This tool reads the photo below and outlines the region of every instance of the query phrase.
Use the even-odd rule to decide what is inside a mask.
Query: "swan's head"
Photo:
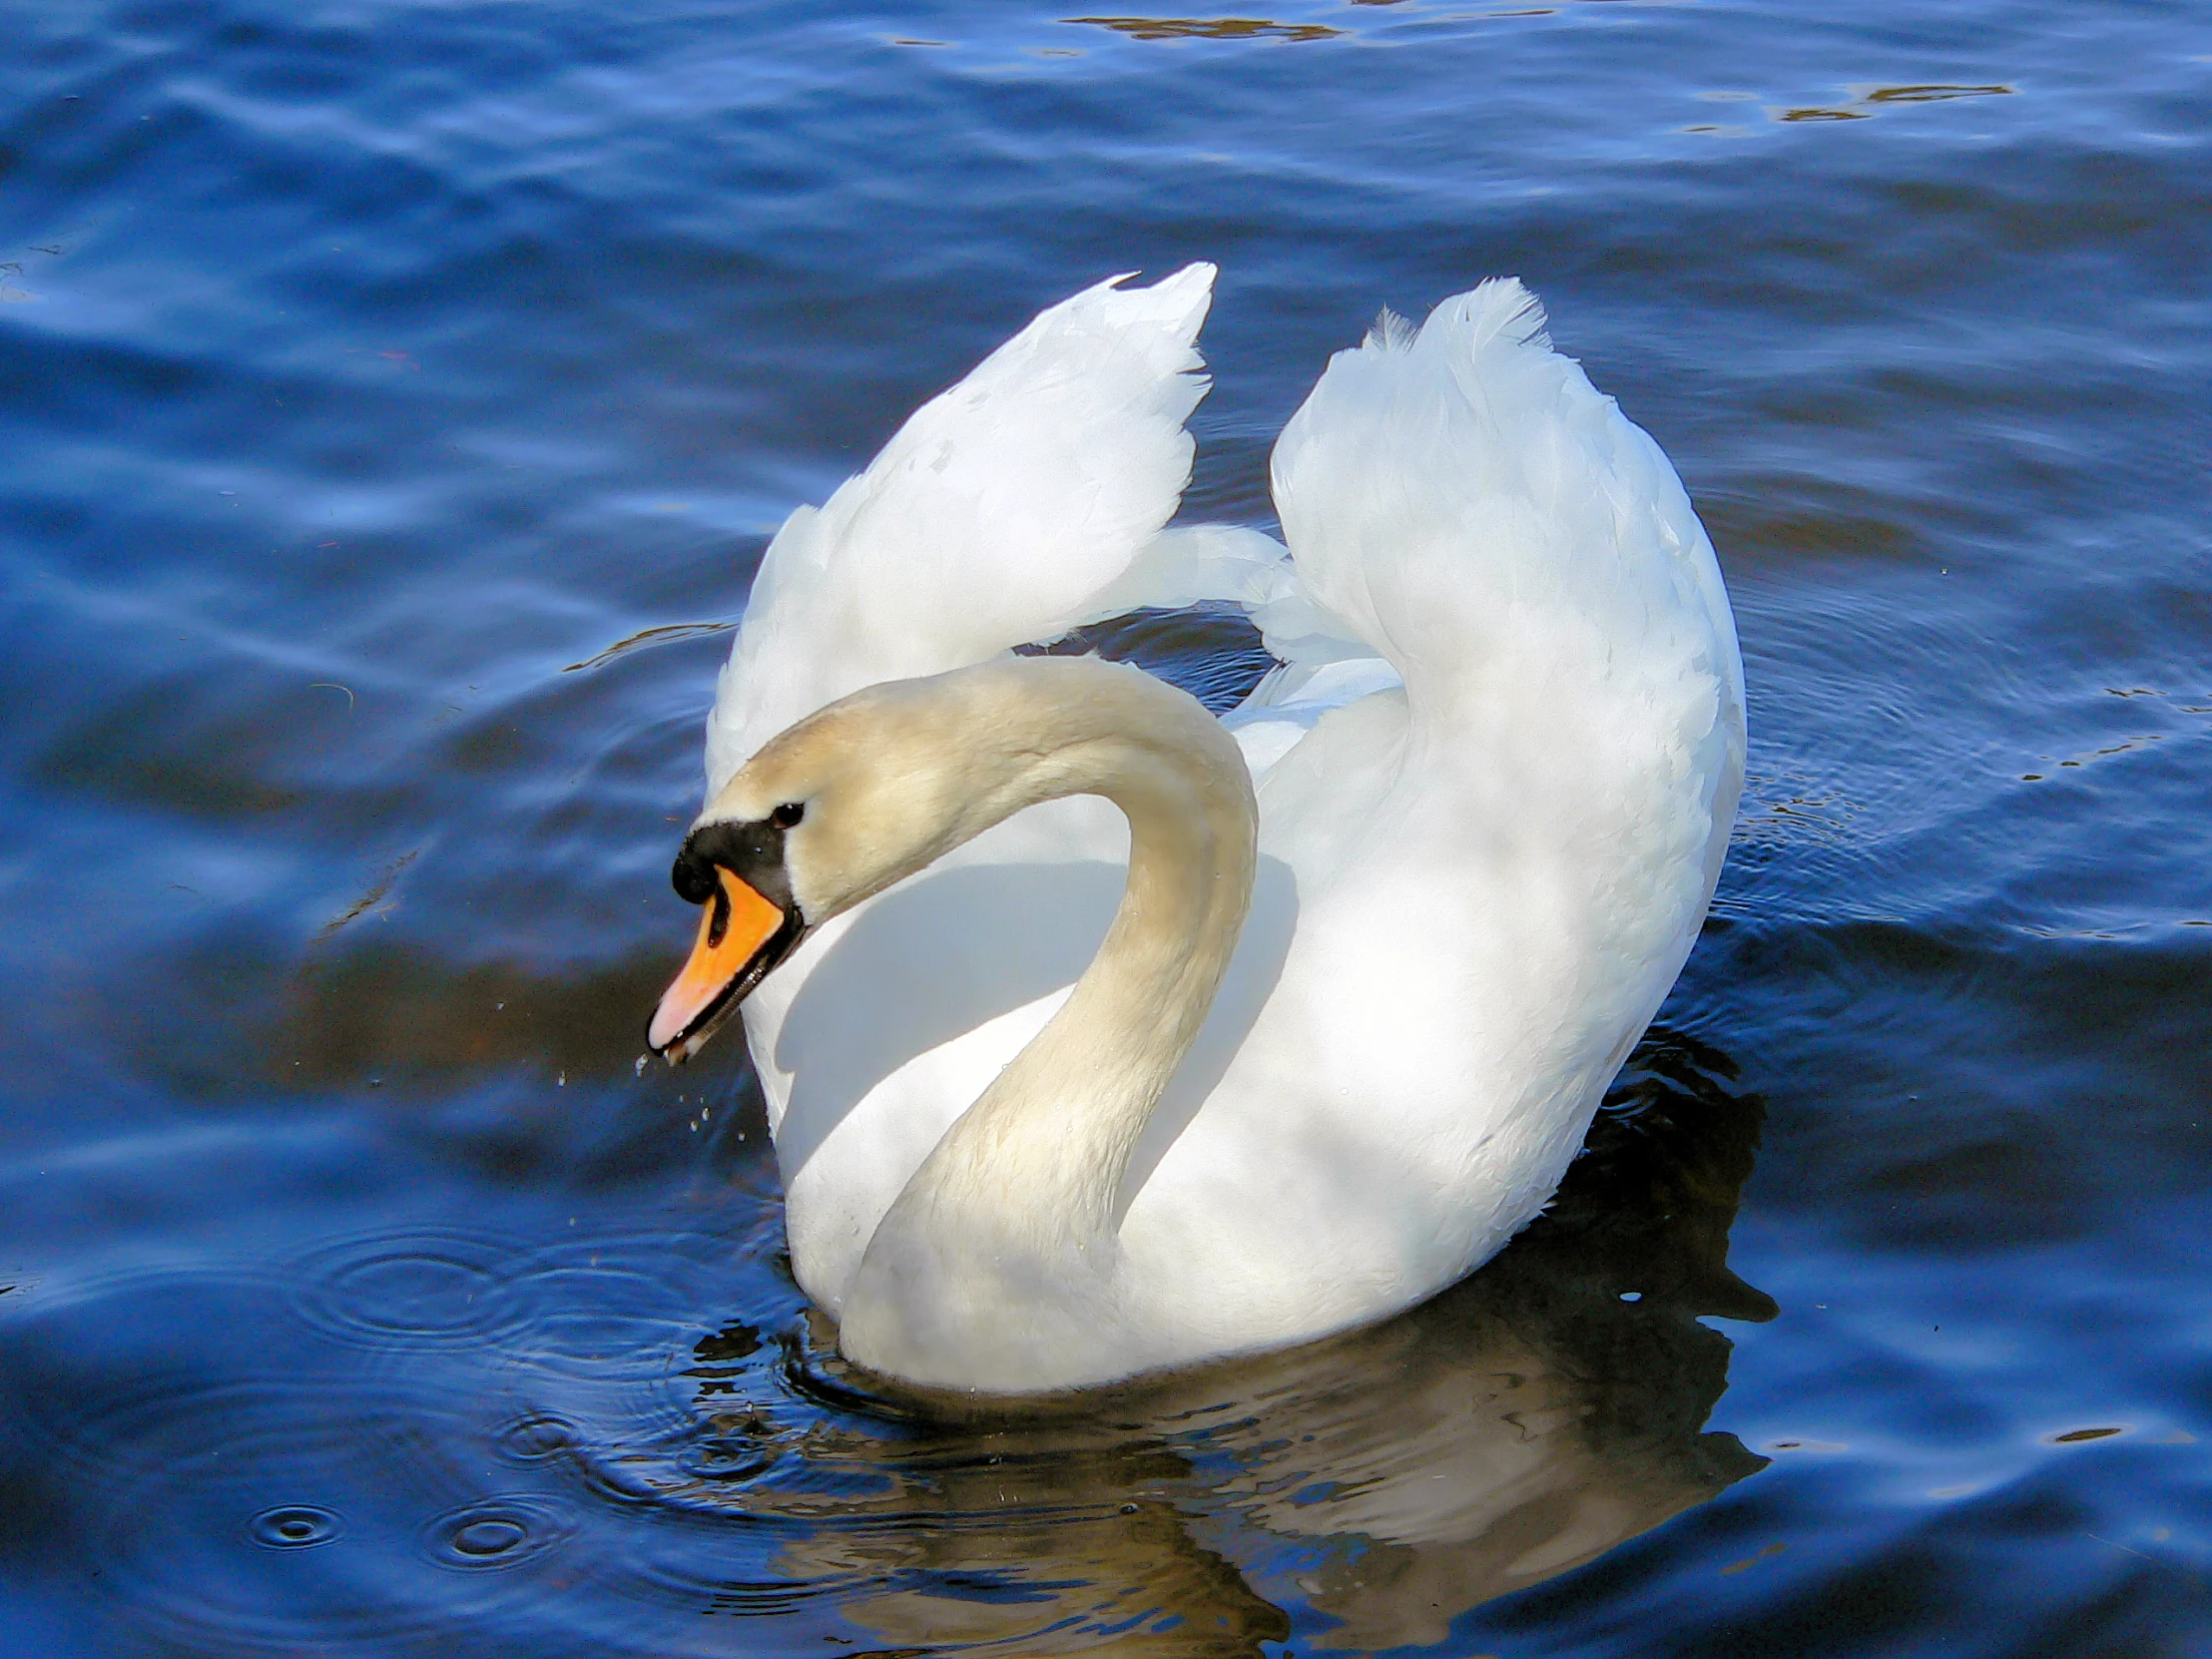
[[[755,987],[796,949],[808,931],[930,862],[1021,804],[1004,785],[1030,751],[1012,735],[1009,717],[1024,690],[987,668],[867,688],[812,715],[771,741],[713,797],[688,833],[671,873],[677,892],[704,909],[692,954],[664,995],[649,1025],[649,1045],[674,1065],[695,1054]]]

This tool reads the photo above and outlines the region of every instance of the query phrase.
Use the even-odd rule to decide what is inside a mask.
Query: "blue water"
[[[2212,1651],[2212,13],[2171,3],[1361,5],[1299,0],[1262,16],[1068,18],[1021,3],[866,10],[759,4],[179,0],[0,9],[0,1651],[28,1656],[709,1654],[2188,1655]],[[1753,778],[1711,925],[1550,1216],[1475,1279],[1411,1317],[1341,1342],[1032,1414],[932,1417],[846,1373],[787,1275],[766,1125],[737,1043],[679,1074],[634,1068],[644,1018],[691,925],[665,871],[698,790],[701,717],[765,538],[1037,307],[1111,272],[1221,262],[1190,515],[1270,525],[1266,449],[1326,358],[1371,319],[1511,272],[1547,299],[1557,340],[1671,452],[1720,549],[1748,662]],[[1139,622],[1109,644],[1203,679],[1206,640]]]

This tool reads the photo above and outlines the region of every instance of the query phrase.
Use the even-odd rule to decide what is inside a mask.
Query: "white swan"
[[[708,907],[693,956],[655,1013],[650,1040],[673,1061],[693,1054],[740,1000],[780,1151],[793,1267],[857,1363],[924,1384],[1011,1391],[1060,1387],[1317,1336],[1402,1310],[1482,1263],[1545,1205],[1610,1079],[1670,987],[1705,915],[1733,822],[1744,756],[1742,666],[1711,545],[1664,455],[1544,337],[1541,309],[1516,281],[1494,280],[1337,355],[1276,446],[1272,478],[1290,553],[1252,530],[1162,530],[1187,479],[1211,267],[1198,264],[1146,289],[1105,282],[1049,309],[905,424],[866,471],[787,522],[766,555],[708,727],[708,800],[675,865],[678,890]],[[1010,650],[1142,605],[1242,604],[1284,665],[1224,721],[1137,669]]]

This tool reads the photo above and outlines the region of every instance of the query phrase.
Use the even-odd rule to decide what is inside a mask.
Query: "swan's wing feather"
[[[1577,363],[1551,349],[1541,305],[1516,279],[1499,278],[1440,303],[1417,332],[1389,317],[1358,348],[1338,353],[1279,441],[1273,457],[1273,489],[1296,567],[1299,593],[1324,625],[1379,652],[1404,678],[1414,709],[1450,709],[1548,661],[1582,664],[1584,651],[1559,656],[1558,626],[1580,627],[1590,639],[1647,641],[1669,674],[1684,669],[1678,650],[1705,651],[1742,709],[1732,620],[1709,542],[1673,469],[1655,443],[1591,385]]]
[[[1255,612],[1281,590],[1288,567],[1284,545],[1263,532],[1239,525],[1201,524],[1163,529],[1135,558],[1116,581],[1091,599],[1092,610],[1076,626],[1148,608],[1179,609],[1224,601]]]
[[[1207,388],[1195,337],[1209,307],[1215,268],[1202,262],[1142,289],[1112,277],[1045,310],[953,387],[916,410],[864,472],[842,484],[822,507],[795,510],[767,550],[709,722],[707,767],[710,795],[771,735],[824,704],[869,683],[966,667],[1022,643],[1053,638],[1101,614],[1099,596],[1120,582],[1176,509],[1194,449],[1183,423]],[[1141,595],[1148,580],[1173,585],[1165,567],[1127,585]]]

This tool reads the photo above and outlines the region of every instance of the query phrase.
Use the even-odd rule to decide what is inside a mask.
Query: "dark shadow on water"
[[[1220,715],[1239,706],[1278,663],[1267,649],[1257,628],[1240,612],[1205,605],[1179,610],[1145,608],[1081,627],[1058,640],[1016,648],[1018,655],[1096,655],[1110,661],[1132,663],[1190,693],[1211,711]]]

